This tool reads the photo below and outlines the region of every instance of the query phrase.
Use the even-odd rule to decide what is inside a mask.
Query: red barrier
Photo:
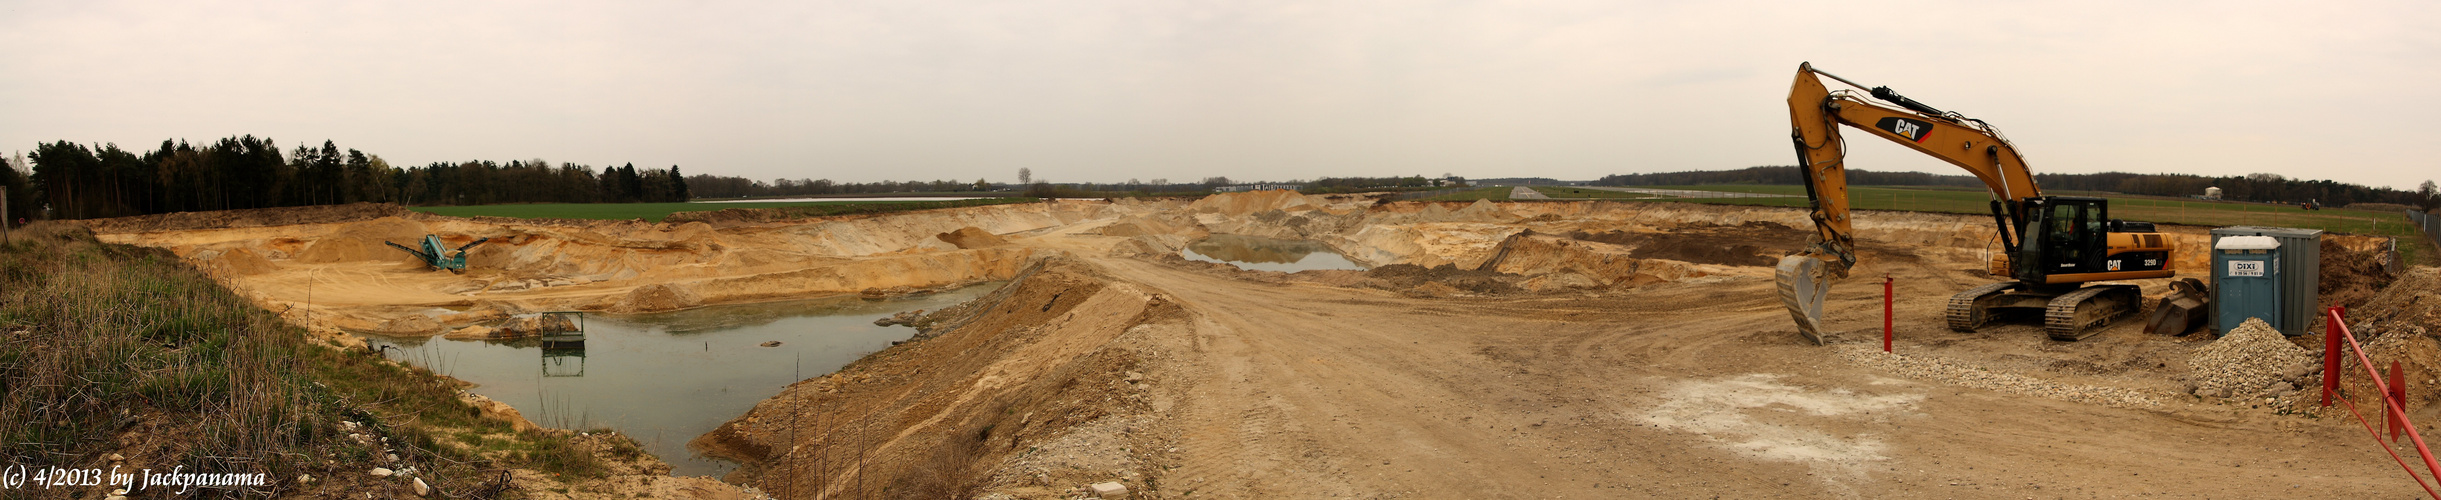
[[[2404,379],[2400,361],[2394,360],[2389,373],[2389,389],[2385,394],[2388,404],[2403,409],[2405,402]],[[2402,429],[2410,423],[2395,417],[2385,422],[2390,429],[2391,442],[2396,442]]]
[[[2332,333],[2340,328],[2326,328],[2326,347],[2324,357],[2324,379],[2321,405],[2325,407],[2332,406],[2332,397],[2337,391],[2339,386],[2340,346],[2340,336]],[[2339,325],[2340,321],[2336,315],[2345,313],[2345,308],[2332,308],[2336,312],[2330,320],[2330,325]]]
[[[2347,329],[2343,316],[2344,309],[2334,307],[2326,310],[2326,338],[2324,406],[2329,406],[2338,389],[2339,360],[2338,346],[2344,341],[2382,399],[2386,427],[2391,430],[2391,443],[2384,443],[2382,447],[2433,499],[2441,500],[2441,492],[2435,491],[2435,485],[2406,462],[2392,445],[2402,431],[2412,442],[2429,473],[2436,478],[2441,478],[2441,462],[2436,460],[2431,450],[2404,412],[2404,385],[2398,365],[2394,362],[2388,383]],[[2343,397],[2337,400],[2343,403],[2377,441],[2382,441],[2382,433],[2375,430],[2353,402]]]
[[[1885,279],[1885,323],[1884,348],[1885,353],[1892,351],[1892,343],[1893,331],[1892,320],[1893,286],[1894,280],[1886,274]]]

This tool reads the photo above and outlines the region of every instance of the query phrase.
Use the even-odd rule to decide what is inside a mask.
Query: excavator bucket
[[[1823,260],[1807,255],[1793,255],[1782,258],[1776,269],[1775,278],[1781,298],[1798,326],[1800,334],[1819,345],[1825,343],[1826,332],[1821,323],[1824,302],[1829,286],[1829,277],[1826,272],[1827,265]]]
[[[2193,328],[2202,325],[2208,313],[2209,296],[2207,288],[2198,280],[2189,278],[2171,283],[2172,292],[2162,298],[2148,317],[2144,332],[2176,336],[2183,335]]]

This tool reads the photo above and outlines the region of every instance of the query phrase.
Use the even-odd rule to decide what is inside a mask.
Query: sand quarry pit
[[[1799,247],[1809,224],[1799,209],[1620,202],[1423,203],[1257,191],[1185,201],[1066,201],[795,221],[742,218],[669,224],[437,217],[377,205],[96,222],[104,240],[168,248],[262,305],[322,334],[440,335],[540,311],[645,312],[836,294],[886,295],[986,281],[1009,282],[978,299],[915,318],[918,335],[838,371],[797,382],[695,442],[696,447],[746,464],[725,479],[782,498],[1077,498],[1089,484],[1118,482],[1139,498],[1688,498],[2039,498],[2138,495],[2181,497],[2406,497],[2419,491],[2344,411],[2319,410],[2289,365],[2240,373],[2189,364],[2253,352],[2293,354],[2256,336],[2216,348],[2210,335],[2148,336],[2129,318],[2082,342],[2052,342],[2029,323],[1950,333],[1938,317],[1948,295],[1994,280],[1983,272],[1994,246],[1984,216],[1859,211],[1862,263],[1829,299],[1833,346],[1802,342],[1771,292],[1770,260]],[[2376,314],[2361,331],[2378,355],[2416,365],[2409,387],[2418,419],[2433,423],[2441,362],[2432,268],[2393,272],[2355,256],[2387,241],[2332,234],[2322,252],[2342,265],[2338,300]],[[1214,234],[1319,242],[1369,269],[1277,273],[1179,258],[1180,248]],[[381,241],[409,243],[429,232],[454,245],[486,237],[463,276],[429,270]],[[1878,352],[1880,276],[1897,279],[1897,355]],[[2164,226],[2182,249],[2204,248],[2208,228]],[[2187,251],[2181,274],[2202,277],[2206,254]],[[2320,342],[2305,336],[2286,345],[2313,354]],[[2138,282],[2149,295],[2167,292],[2166,279]]]

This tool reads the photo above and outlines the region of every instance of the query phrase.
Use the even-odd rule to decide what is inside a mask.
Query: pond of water
[[[608,427],[630,435],[682,475],[722,475],[736,468],[734,463],[697,455],[685,443],[742,414],[795,381],[830,373],[864,355],[913,336],[913,328],[874,326],[872,320],[911,309],[937,310],[992,291],[997,283],[914,297],[870,302],[853,296],[800,301],[715,306],[677,312],[637,315],[587,315],[581,349],[532,341],[496,342],[366,335],[371,342],[398,346],[389,356],[479,385],[471,391],[508,404],[534,422],[547,427],[577,429]]]
[[[1310,270],[1361,270],[1366,269],[1326,245],[1308,240],[1290,240],[1226,234],[1213,234],[1207,238],[1191,243],[1180,254],[1190,260],[1229,263],[1242,269],[1287,272]]]

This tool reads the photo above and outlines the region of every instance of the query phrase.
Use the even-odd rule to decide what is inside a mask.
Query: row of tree
[[[1046,179],[1035,179],[1029,169],[1021,169],[1019,183],[995,183],[983,178],[970,182],[946,180],[922,181],[882,181],[870,183],[835,182],[827,179],[777,179],[767,182],[740,177],[697,174],[686,179],[695,196],[703,198],[738,198],[907,193],[976,193],[993,192],[1042,193],[1044,189],[1054,189],[1063,196],[1085,196],[1097,193],[1185,193],[1208,192],[1213,188],[1233,184],[1227,177],[1209,177],[1194,183],[1177,183],[1158,178],[1147,181],[1132,179],[1123,182],[1101,183],[1054,183]]]
[[[2441,205],[2429,180],[2417,192],[2323,180],[2290,179],[2276,174],[2254,174],[2243,176],[2213,177],[2184,174],[2143,174],[2109,172],[2089,174],[2036,174],[2036,181],[2047,191],[2099,191],[2141,195],[2190,197],[2203,195],[2208,187],[2220,187],[2223,200],[2287,203],[2319,202],[2333,207],[2357,203],[2389,203],[2422,207],[2429,210]],[[1595,184],[1612,186],[1735,184],[1796,185],[1804,181],[1795,166],[1762,166],[1736,170],[1606,175]],[[1846,175],[1851,185],[1984,187],[1975,177],[1961,175],[1940,175],[1916,172],[1879,172],[1848,168]]]
[[[1694,171],[1607,175],[1596,181],[1596,185],[1617,186],[1736,184],[1778,185],[1795,185],[1804,183],[1801,175],[1794,166],[1759,166],[1736,170],[1714,171]],[[1856,185],[1899,186],[1946,186],[1981,187],[1981,182],[1971,176],[1955,175],[1939,175],[1916,172],[1879,172],[1861,169],[1846,169],[1848,183]]]
[[[1449,174],[1438,177],[1413,176],[1399,177],[1365,177],[1321,178],[1305,183],[1305,193],[1324,193],[1384,190],[1407,190],[1440,187],[1452,187],[1465,185],[1465,179]]]
[[[8,191],[11,216],[32,217],[47,207],[49,218],[111,217],[173,212],[372,202],[439,205],[539,202],[580,203],[603,202],[680,202],[693,197],[680,168],[638,170],[631,164],[597,170],[584,165],[531,160],[500,163],[491,161],[437,162],[419,167],[397,168],[376,156],[325,141],[319,148],[301,145],[284,154],[273,140],[248,135],[197,145],[180,140],[165,140],[155,149],[138,154],[111,144],[88,146],[63,141],[41,144],[21,162],[0,161],[0,187]]]

